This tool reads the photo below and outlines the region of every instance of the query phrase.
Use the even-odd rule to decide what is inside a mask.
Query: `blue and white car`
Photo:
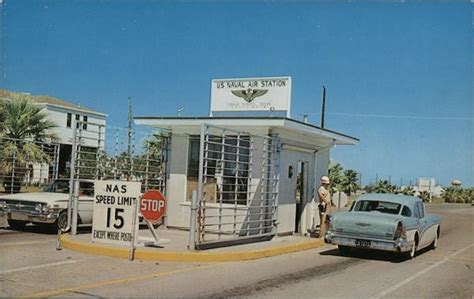
[[[341,253],[346,253],[352,248],[374,249],[397,252],[406,255],[410,258],[415,257],[416,251],[429,246],[433,249],[437,247],[440,234],[441,218],[436,215],[426,214],[424,203],[418,197],[389,194],[366,194],[359,197],[353,204],[348,212],[341,212],[330,215],[326,224],[328,228],[324,238],[326,243],[337,245]]]

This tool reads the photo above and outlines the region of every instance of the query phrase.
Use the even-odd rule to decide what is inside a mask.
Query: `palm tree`
[[[342,189],[347,195],[351,195],[353,193],[357,191],[358,185],[357,172],[353,170],[349,169],[344,171],[344,176],[342,180]]]
[[[329,189],[331,192],[339,191],[341,184],[343,180],[343,170],[342,166],[338,163],[336,163],[330,162],[328,170],[328,174],[330,181]]]
[[[429,202],[430,200],[430,193],[426,191],[421,191],[418,196],[423,202]]]
[[[37,141],[50,141],[56,137],[48,131],[56,126],[55,124],[45,119],[47,115],[42,112],[42,108],[32,103],[26,95],[16,94],[11,95],[11,99],[4,99],[0,104],[0,128],[2,136],[13,139]]]
[[[404,188],[405,189],[400,190],[400,193],[404,195],[406,195],[413,196],[415,193],[415,191],[412,186],[408,186]]]
[[[41,107],[37,106],[31,102],[26,95],[21,95],[14,94],[8,99],[3,99],[0,103],[0,171],[3,172],[4,178],[3,183],[6,191],[15,192],[19,192],[22,180],[28,168],[32,163],[43,162],[49,163],[50,158],[37,143],[41,141],[45,142],[54,140],[55,136],[49,132],[49,129],[54,128],[55,124],[45,119],[46,115],[41,112]]]
[[[442,195],[444,202],[449,203],[456,202],[457,194],[458,193],[456,188],[454,187],[446,187]]]
[[[375,192],[378,193],[394,193],[396,189],[396,187],[392,185],[386,180],[381,180],[383,181],[379,181],[375,187]]]

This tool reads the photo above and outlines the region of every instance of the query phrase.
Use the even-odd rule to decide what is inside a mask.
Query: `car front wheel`
[[[56,228],[61,230],[65,230],[67,227],[67,211],[62,211],[57,219],[55,225],[56,223]]]

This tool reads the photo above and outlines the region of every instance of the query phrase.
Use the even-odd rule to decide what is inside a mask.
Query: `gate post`
[[[76,161],[77,141],[76,138],[77,130],[76,125],[77,121],[75,120],[74,120],[72,126],[73,130],[72,145],[70,161],[70,170],[69,193],[69,197],[67,209],[67,227],[69,228],[73,226],[72,223],[73,204],[74,186],[75,171]],[[75,225],[72,230],[72,234],[76,234],[75,227]]]
[[[10,194],[12,194],[14,193],[15,177],[16,159],[16,149],[13,153],[12,171],[11,178]],[[20,183],[21,184],[21,180]],[[21,185],[20,186],[21,189]]]
[[[204,189],[204,164],[205,136],[207,132],[207,127],[206,123],[201,125],[200,140],[199,165],[198,184],[198,190],[197,199],[199,203],[199,209],[203,208],[202,207],[202,203],[204,196],[203,197]],[[201,223],[197,228],[198,238],[198,243],[200,243],[201,239],[201,233],[204,233],[204,227],[201,227]],[[199,216],[202,217],[202,214]]]
[[[278,134],[273,133],[271,136],[272,148],[271,146],[272,164],[272,169],[271,174],[272,176],[271,197],[274,207],[272,210],[272,233],[277,234],[278,228],[278,215],[279,193],[280,171],[280,140]]]
[[[72,213],[72,221],[71,234],[76,236],[77,232],[78,212],[79,189],[79,184],[80,184],[78,180],[77,179],[74,183],[74,193],[72,197],[73,198]]]
[[[191,208],[190,219],[190,229],[188,243],[188,250],[195,250],[196,225],[197,223],[197,211],[198,207],[197,200],[197,191],[193,189],[192,196]]]

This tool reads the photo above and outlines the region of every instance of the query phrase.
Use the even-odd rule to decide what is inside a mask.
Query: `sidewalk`
[[[189,232],[180,230],[159,228],[157,230],[159,239],[168,239],[169,243],[161,245],[160,247],[148,247],[138,246],[135,252],[135,259],[140,260],[151,260],[177,262],[217,262],[240,261],[252,260],[295,252],[317,248],[324,245],[324,240],[294,235],[275,237],[272,240],[240,245],[197,251],[187,250]],[[91,254],[123,258],[129,258],[129,248],[101,243],[91,241],[91,233],[84,233],[73,236],[66,234],[61,236],[61,246],[68,249]],[[139,237],[151,237],[149,230],[140,230]]]

